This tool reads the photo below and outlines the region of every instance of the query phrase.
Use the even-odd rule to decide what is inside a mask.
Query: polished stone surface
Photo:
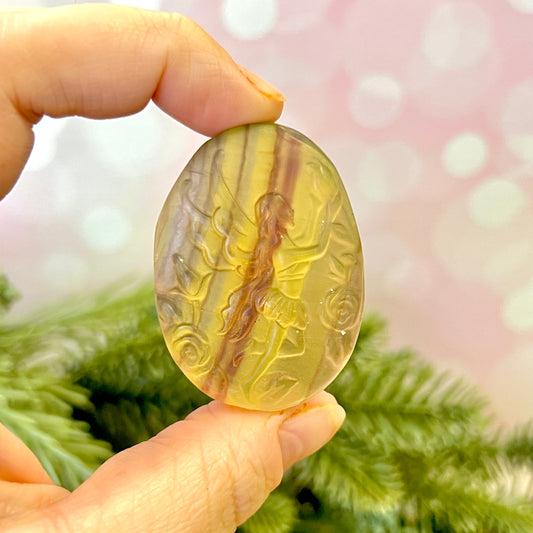
[[[189,162],[169,194],[158,221],[155,240],[155,285],[157,309],[166,343],[176,363],[192,382],[209,396],[240,407],[273,411],[296,405],[322,390],[336,377],[351,355],[360,327],[364,291],[361,243],[349,200],[336,169],[320,149],[300,133],[276,124],[258,124],[231,129],[206,142]]]

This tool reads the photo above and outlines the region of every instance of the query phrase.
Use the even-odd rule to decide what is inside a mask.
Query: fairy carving
[[[355,342],[360,316],[362,284],[357,274],[361,269],[360,246],[353,234],[354,221],[347,218],[345,193],[329,162],[322,161],[324,155],[311,153],[299,139],[279,129],[267,149],[251,158],[251,142],[261,143],[246,131],[240,140],[241,160],[235,158],[230,148],[219,143],[186,169],[169,197],[173,211],[158,227],[156,238],[156,261],[160,274],[156,274],[156,292],[160,317],[169,348],[182,368],[194,374],[194,380],[206,393],[227,399],[229,386],[235,394],[252,403],[278,402],[296,393],[302,382],[291,371],[311,351],[324,351],[328,334],[347,335]],[[316,373],[309,372],[308,381],[316,380]],[[316,336],[322,336],[321,346],[316,347]],[[163,244],[158,261],[158,245]],[[347,358],[345,353],[336,358],[340,360]]]

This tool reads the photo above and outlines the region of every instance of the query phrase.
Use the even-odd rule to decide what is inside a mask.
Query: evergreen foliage
[[[246,533],[303,532],[307,533],[350,532],[364,533],[429,532],[454,533],[531,533],[533,529],[533,427],[532,423],[508,435],[496,430],[485,401],[473,386],[434,369],[410,351],[386,352],[385,322],[377,315],[366,315],[353,358],[329,389],[348,412],[343,427],[329,444],[309,458],[296,464],[257,514],[239,529]],[[122,285],[86,301],[72,302],[29,318],[25,323],[0,325],[0,420],[30,445],[54,480],[72,489],[108,456],[110,446],[115,452],[146,439],[209,399],[195,388],[176,367],[166,350],[155,312],[151,285],[135,286]],[[0,302],[10,302],[14,293],[5,279],[0,285]]]
[[[6,312],[11,306],[20,296],[19,294],[9,281],[5,274],[0,274],[0,316]]]
[[[295,499],[291,496],[278,489],[272,493],[258,512],[253,516],[239,529],[244,533],[262,533],[266,532],[273,533],[288,533],[292,532],[296,523],[298,510]]]
[[[525,426],[516,430],[505,443],[504,449],[508,457],[516,464],[524,464],[533,468],[533,421]]]
[[[90,410],[92,406],[89,400],[89,391],[67,381],[42,374],[31,374],[17,375],[9,359],[0,351],[0,422],[17,435],[36,455],[54,482],[73,490],[90,475],[104,460],[111,456],[111,448],[108,443],[94,439],[90,432],[87,424],[72,418],[74,408]]]

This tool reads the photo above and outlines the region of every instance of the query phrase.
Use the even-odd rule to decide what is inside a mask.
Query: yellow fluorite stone
[[[247,408],[274,411],[297,405],[324,389],[339,373],[352,353],[360,327],[364,295],[362,250],[358,232],[349,200],[337,171],[323,152],[306,137],[294,130],[274,124],[256,124],[231,129],[206,142],[189,162],[172,189],[164,205],[157,226],[155,240],[155,286],[157,310],[165,340],[172,357],[188,378],[205,393],[228,404]]]

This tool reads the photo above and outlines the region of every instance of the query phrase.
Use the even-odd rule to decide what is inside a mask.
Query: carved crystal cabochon
[[[256,124],[231,129],[206,142],[191,159],[169,194],[158,221],[155,239],[155,288],[157,309],[166,344],[176,363],[191,381],[209,396],[240,407],[273,411],[297,405],[325,388],[341,370],[352,353],[360,327],[364,295],[362,250],[357,228],[348,197],[336,169],[320,149],[296,130],[273,124]]]

